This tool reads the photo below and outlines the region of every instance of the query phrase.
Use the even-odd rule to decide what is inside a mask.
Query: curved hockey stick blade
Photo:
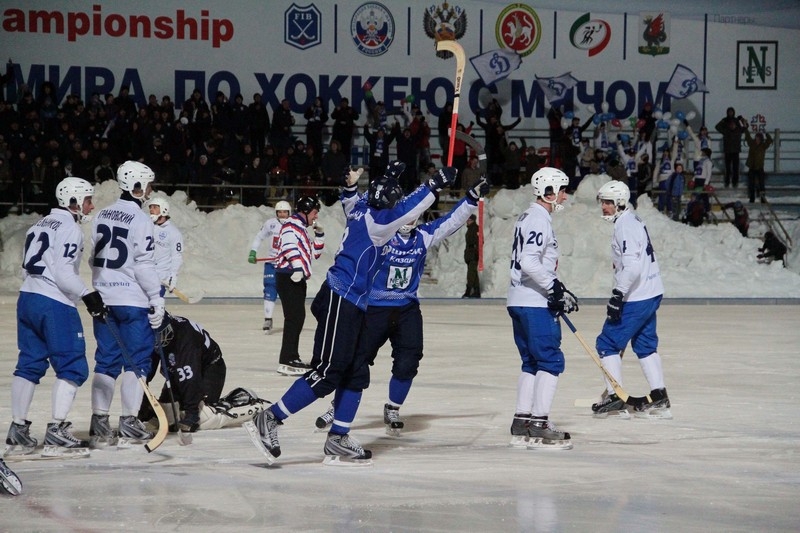
[[[606,378],[612,386],[618,397],[628,404],[634,407],[638,407],[643,405],[652,401],[649,396],[639,397],[630,396],[607,370],[603,365],[599,357],[589,346],[581,334],[577,330],[574,325],[564,312],[558,315],[564,322],[576,337],[587,353],[602,371]]]
[[[186,303],[193,304],[198,302],[206,295],[202,291],[198,294],[188,295],[175,287],[171,292],[182,301]]]

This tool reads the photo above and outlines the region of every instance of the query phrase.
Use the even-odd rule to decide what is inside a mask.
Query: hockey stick
[[[264,257],[262,258],[258,258],[257,257],[256,262],[273,262],[277,261],[277,257]]]
[[[182,301],[186,303],[193,304],[198,302],[203,299],[204,294],[198,295],[190,296],[184,293],[176,288],[173,288],[170,292],[180,299]],[[167,285],[163,284],[161,285],[165,287],[169,290]]]
[[[178,435],[180,445],[188,445],[192,443],[192,438],[190,434],[184,434],[180,427],[179,420],[180,416],[177,404],[174,397],[171,384],[171,378],[169,374],[167,362],[161,342],[157,338],[156,349],[160,359],[162,371],[166,380],[166,386],[172,407],[174,420]]]
[[[602,371],[614,390],[618,397],[626,403],[634,407],[653,402],[649,395],[642,397],[634,397],[629,395],[603,365],[601,360],[597,354],[590,347],[571,321],[564,313],[560,313],[560,317],[576,337],[587,353]]]
[[[150,390],[143,377],[134,371],[143,390],[144,394],[156,415],[158,422],[158,430],[155,436],[144,446],[148,453],[153,451],[161,445],[165,439],[168,432],[168,423],[165,411]],[[129,354],[123,342],[117,327],[111,320],[107,319],[106,324],[114,337],[122,353],[126,365],[133,370],[134,367]]]
[[[456,74],[454,86],[454,92],[453,109],[450,130],[450,135],[447,162],[447,166],[452,166],[454,144],[456,135],[458,120],[458,114],[460,95],[466,59],[464,51],[462,47],[458,42],[451,40],[444,40],[436,42],[436,51],[449,51],[456,57]]]

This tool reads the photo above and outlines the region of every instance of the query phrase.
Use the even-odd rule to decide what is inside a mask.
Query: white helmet
[[[94,187],[87,181],[81,178],[75,177],[68,177],[59,182],[56,188],[56,197],[59,206],[65,208],[74,214],[78,216],[78,220],[82,223],[91,219],[90,215],[83,215],[82,210],[83,202],[86,197],[94,195]],[[73,203],[77,204],[77,211],[73,211],[70,207]]]
[[[276,216],[279,211],[284,211],[291,215],[292,211],[291,205],[286,201],[280,201],[276,203],[275,208]]]
[[[613,223],[622,212],[629,208],[630,191],[627,185],[620,181],[613,180],[606,183],[598,190],[597,199],[598,203],[604,200],[612,201],[617,208],[614,215],[603,215],[602,218]]]
[[[553,205],[554,211],[560,211],[564,209],[563,205],[557,204],[555,200],[551,201],[545,199],[545,195],[551,193],[558,194],[561,188],[569,185],[569,177],[562,171],[558,169],[550,167],[543,167],[535,172],[532,176],[531,181],[535,197]]]
[[[132,192],[138,185],[142,190],[146,189],[147,185],[155,180],[154,172],[146,165],[137,161],[128,160],[121,165],[117,171],[117,180],[120,188],[124,191]]]
[[[153,197],[149,202],[148,207],[154,205],[158,206],[160,211],[159,214],[150,214],[150,217],[155,224],[161,216],[169,218],[170,205],[168,200],[164,197]]]

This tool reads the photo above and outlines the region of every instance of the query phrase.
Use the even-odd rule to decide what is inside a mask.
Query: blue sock
[[[399,379],[393,376],[392,375],[389,385],[389,401],[393,404],[399,406],[403,404],[410,390],[413,380],[414,379]]]
[[[362,395],[362,391],[357,391],[349,389],[336,390],[335,405],[335,419],[330,431],[331,433],[343,435],[349,432],[351,424],[354,419],[359,406]]]
[[[274,404],[271,409],[276,418],[281,421],[285,419],[290,415],[295,413],[301,410],[317,400],[317,396],[303,377],[297,379],[281,398],[278,403]]]

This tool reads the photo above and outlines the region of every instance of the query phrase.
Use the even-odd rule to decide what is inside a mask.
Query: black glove
[[[612,290],[612,296],[607,305],[607,320],[612,323],[619,322],[621,318],[622,309],[624,304],[623,299],[623,294],[617,289]]]
[[[548,292],[548,307],[552,312],[559,313],[570,313],[574,311],[578,311],[578,301],[574,294],[565,288],[565,286],[556,278]]]
[[[437,193],[454,183],[457,175],[457,169],[454,167],[443,167],[436,172],[433,176],[429,178],[426,184],[432,191]]]
[[[93,291],[82,297],[82,299],[86,306],[89,314],[104,323],[109,312],[108,308],[105,305],[99,292],[97,291]]]
[[[479,199],[487,195],[490,190],[490,186],[485,176],[482,175],[476,182],[472,184],[472,185],[467,192],[467,196],[476,203],[480,200]]]
[[[389,178],[399,179],[399,176],[402,174],[406,167],[406,164],[400,161],[393,161],[387,165],[384,175]]]

